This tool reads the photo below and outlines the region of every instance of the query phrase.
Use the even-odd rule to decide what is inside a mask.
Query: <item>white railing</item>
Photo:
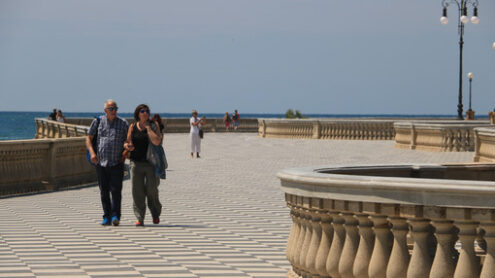
[[[330,168],[326,169],[310,168],[284,170],[278,173],[293,222],[287,245],[286,254],[292,268],[287,277],[390,277],[394,278],[409,277],[419,278],[460,277],[495,277],[495,165],[424,165],[420,166],[402,165]]]

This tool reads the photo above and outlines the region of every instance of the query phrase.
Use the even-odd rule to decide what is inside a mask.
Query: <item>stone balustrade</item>
[[[395,135],[395,147],[400,148],[414,149],[430,151],[473,151],[475,143],[474,136],[474,128],[479,127],[484,127],[489,126],[489,121],[443,121],[402,121],[394,123]]]
[[[64,123],[50,120],[43,118],[35,118],[36,126],[36,132],[35,137],[36,139],[47,138],[57,138],[78,137],[87,135],[88,126],[76,125],[77,124]]]
[[[393,140],[395,133],[393,124],[394,120],[349,119],[341,119],[337,120],[331,119],[322,119],[318,120],[312,119],[259,119],[258,124],[259,128],[258,132],[261,137],[284,138],[303,138],[343,140]]]
[[[495,130],[494,126],[489,128],[475,128],[474,133],[475,139],[474,162],[495,162]]]
[[[286,251],[286,255],[292,266],[286,277],[364,277],[369,278],[384,277],[401,278],[480,277],[484,278],[495,277],[495,165],[459,165],[397,165],[360,167],[306,168],[284,170],[278,173],[293,223],[290,230]]]
[[[85,138],[81,137],[75,137],[73,138],[45,139],[22,140],[0,141],[0,195],[8,195],[35,191],[54,190],[69,186],[95,182],[96,180],[96,173],[94,167],[89,164],[86,158]]]

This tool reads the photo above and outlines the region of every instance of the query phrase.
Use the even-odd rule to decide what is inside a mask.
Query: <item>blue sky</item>
[[[54,106],[69,112],[100,111],[106,98],[116,99],[123,112],[132,111],[138,103],[148,103],[155,112],[188,112],[194,108],[206,113],[219,113],[235,109],[247,113],[283,113],[290,107],[305,113],[374,114],[456,114],[458,95],[458,59],[457,8],[451,5],[448,10],[450,22],[446,27],[438,22],[442,11],[441,0],[299,0],[211,0],[147,1],[0,0],[0,111],[50,111]],[[495,108],[495,51],[492,47],[495,37],[495,0],[479,0],[480,25],[466,24],[464,54],[464,108],[468,107],[468,71],[473,72],[473,108],[477,114],[486,114]]]

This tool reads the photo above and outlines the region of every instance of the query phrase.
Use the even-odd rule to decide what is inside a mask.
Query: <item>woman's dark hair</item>
[[[152,118],[151,119],[152,122],[156,121],[158,123],[160,131],[160,133],[163,133],[164,127],[162,120],[159,114],[154,114]]]
[[[142,109],[148,109],[149,111],[149,107],[145,104],[141,104],[137,106],[134,112],[134,118],[137,123],[139,120],[139,116],[141,108]]]

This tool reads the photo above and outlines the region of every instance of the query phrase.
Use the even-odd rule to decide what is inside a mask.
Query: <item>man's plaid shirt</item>
[[[103,167],[115,166],[121,162],[123,149],[123,145],[126,139],[129,126],[127,121],[117,116],[112,123],[109,122],[106,116],[101,116],[98,128],[97,142],[98,146],[97,155],[99,160],[98,164]],[[97,120],[95,119],[92,123],[87,134],[94,136],[96,132]]]

